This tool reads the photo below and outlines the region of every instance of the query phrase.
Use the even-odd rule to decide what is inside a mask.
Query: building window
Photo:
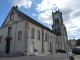
[[[55,18],[55,22],[56,24],[56,20]]]
[[[12,29],[12,27],[9,27],[8,30],[8,35],[11,35]]]
[[[31,33],[31,39],[34,39],[34,28],[32,28]]]
[[[45,40],[47,41],[47,33],[45,36]]]
[[[13,20],[14,16],[14,12],[13,11],[10,15],[10,20]]]
[[[55,19],[55,23],[59,23],[59,19]]]
[[[2,36],[0,36],[0,44],[2,40]]]
[[[51,42],[48,44],[50,45],[49,49],[52,50]]]
[[[38,30],[37,34],[38,32],[38,40],[40,40],[40,31]]]
[[[22,31],[19,31],[18,34],[18,40],[21,40],[22,35]]]
[[[57,23],[59,23],[59,19],[57,19]]]

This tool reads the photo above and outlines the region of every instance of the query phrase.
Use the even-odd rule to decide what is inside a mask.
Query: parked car
[[[66,53],[66,51],[62,49],[58,49],[59,50],[55,50],[57,51],[55,52]]]
[[[80,55],[80,47],[74,47],[72,51],[73,54]]]

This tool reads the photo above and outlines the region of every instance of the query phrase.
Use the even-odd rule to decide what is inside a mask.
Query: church
[[[9,54],[16,53],[14,54],[21,53],[28,55],[32,55],[35,49],[38,51],[38,54],[45,54],[49,53],[50,49],[52,52],[52,53],[56,53],[54,52],[58,49],[62,49],[66,50],[67,48],[67,34],[65,25],[63,23],[62,12],[59,11],[59,10],[55,12],[52,12],[52,19],[53,21],[52,30],[38,22],[33,19],[19,10],[18,7],[19,6],[13,6],[5,19],[1,27],[0,28],[0,52],[3,52],[3,54]]]

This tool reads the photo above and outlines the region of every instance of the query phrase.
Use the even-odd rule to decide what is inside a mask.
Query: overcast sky
[[[50,28],[51,30],[52,28],[51,27],[53,23],[52,22],[52,13],[51,15],[52,11],[54,12],[59,9],[61,10],[59,11],[61,11],[63,16],[63,20],[67,30],[68,35],[68,39],[72,39],[74,36],[75,39],[80,38],[80,0],[10,0],[4,1],[6,0],[0,0],[0,20],[1,18],[0,22],[0,26],[1,26],[6,17],[10,10],[12,6],[16,6],[16,4],[19,8],[19,10],[20,10],[28,15],[32,18],[46,26]]]

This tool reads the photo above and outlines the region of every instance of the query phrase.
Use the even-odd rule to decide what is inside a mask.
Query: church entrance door
[[[34,47],[32,42],[31,45],[31,54],[33,54],[33,47]]]
[[[9,54],[10,48],[10,39],[7,39],[6,42],[6,54]]]

